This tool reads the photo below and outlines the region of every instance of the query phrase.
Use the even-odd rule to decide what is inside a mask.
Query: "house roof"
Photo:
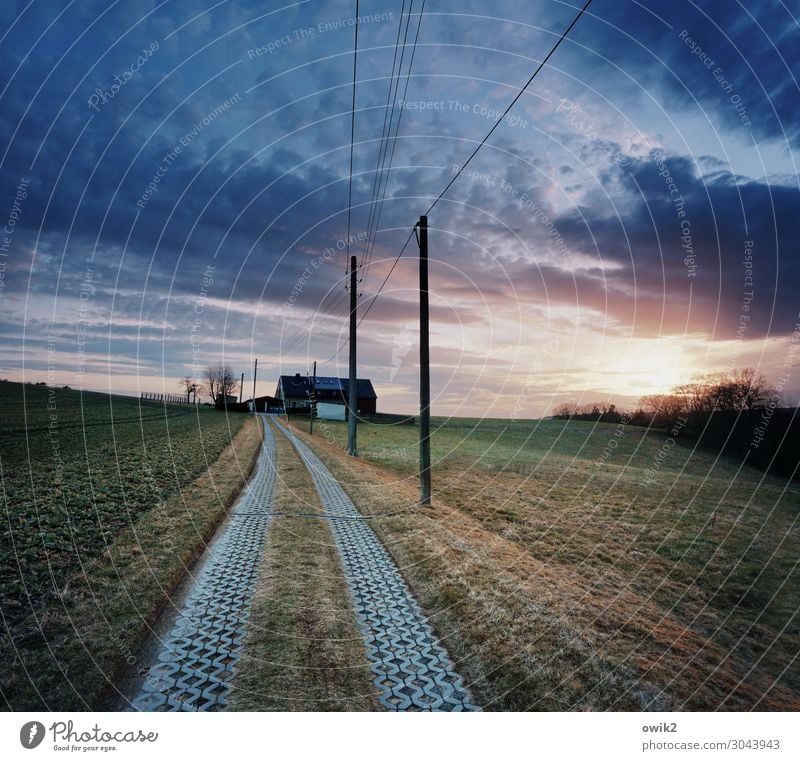
[[[278,386],[283,388],[284,396],[288,398],[308,397],[311,392],[311,378],[299,375],[281,375],[278,382]],[[323,376],[316,376],[316,387],[318,392],[326,390],[347,394],[349,386],[349,379]],[[370,379],[357,379],[357,397],[378,399]]]

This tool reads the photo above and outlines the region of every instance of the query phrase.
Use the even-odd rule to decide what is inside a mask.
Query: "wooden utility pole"
[[[254,365],[253,388],[253,401],[252,414],[255,414],[256,410],[256,386],[257,364],[258,360],[255,357]]]
[[[428,506],[431,504],[431,482],[430,475],[431,463],[430,440],[430,361],[429,338],[429,303],[428,280],[428,237],[427,216],[422,215],[419,220],[418,227],[419,235],[420,331],[420,443],[419,460],[420,482],[420,504]]]
[[[357,456],[357,372],[356,365],[357,361],[356,332],[357,292],[357,256],[351,256],[350,263],[350,318],[349,341],[349,377],[348,400],[348,455]]]
[[[240,397],[239,402],[243,402],[244,393],[243,388],[244,378],[244,374],[242,371],[241,375],[240,386]]]
[[[313,436],[313,426],[316,404],[316,370],[317,362],[314,360],[313,366],[313,370],[310,405],[310,419],[309,434]]]

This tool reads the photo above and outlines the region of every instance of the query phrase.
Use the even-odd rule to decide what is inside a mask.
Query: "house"
[[[293,376],[287,375],[280,375],[275,395],[284,404],[287,409],[308,408],[310,404],[312,393],[312,378],[297,373]],[[345,405],[348,397],[349,380],[345,378],[318,376],[316,380],[316,402],[323,403]],[[357,379],[357,413],[362,416],[370,416],[376,414],[377,395],[369,379]]]

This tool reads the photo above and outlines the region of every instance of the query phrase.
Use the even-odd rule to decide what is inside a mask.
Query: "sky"
[[[781,385],[789,400],[800,398],[800,369],[792,367],[800,334],[800,84],[800,2],[765,1],[595,0],[446,193],[440,196],[580,10],[576,3],[547,0],[360,2],[351,2],[215,0],[24,2],[0,5],[0,132],[0,377],[129,394],[179,391],[178,381],[220,361],[245,374],[248,396],[258,357],[258,394],[273,394],[278,375],[310,372],[347,377],[347,254],[358,256],[358,376],[372,379],[381,411],[414,412],[419,402],[418,250],[412,226],[429,210],[432,414],[528,418],[548,414],[559,403],[607,401],[631,408],[642,395],[662,392],[695,373],[754,367]],[[359,36],[352,110],[355,31]]]

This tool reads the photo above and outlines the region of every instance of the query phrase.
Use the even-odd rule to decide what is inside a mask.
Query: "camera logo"
[[[37,747],[43,741],[45,734],[45,728],[43,724],[37,721],[25,722],[20,731],[20,741],[23,747],[27,749],[32,749]]]

